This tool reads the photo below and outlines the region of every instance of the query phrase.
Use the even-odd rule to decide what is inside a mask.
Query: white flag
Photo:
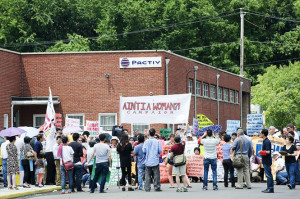
[[[47,107],[45,120],[44,127],[43,131],[46,132],[50,130],[50,129],[54,127],[55,116],[55,112],[53,104],[52,95],[50,87],[49,88],[49,94],[48,103]]]

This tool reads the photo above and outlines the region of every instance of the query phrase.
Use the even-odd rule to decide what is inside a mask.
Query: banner
[[[166,95],[154,96],[132,97],[120,97],[120,123],[125,123],[146,124],[144,123],[153,124],[161,123],[164,124],[169,124],[188,123],[188,120],[190,108],[191,94],[180,94],[178,95]]]
[[[168,181],[168,173],[166,165],[164,163],[160,163],[159,165],[160,175],[160,183],[167,183]]]
[[[49,95],[47,107],[45,119],[44,126],[44,130],[43,128],[44,133],[45,133],[50,130],[53,125],[54,125],[55,117],[55,112],[53,104],[52,95],[50,87],[49,88]]]
[[[186,172],[189,177],[203,177],[204,163],[203,164],[204,158],[204,156],[196,155],[191,155],[187,156]]]
[[[250,136],[248,135],[253,135],[255,132],[258,133],[264,128],[263,123],[263,115],[261,114],[248,114],[247,117],[247,135]]]
[[[111,171],[109,185],[117,185],[118,179],[118,174],[120,179],[121,179],[122,174],[121,169],[117,169],[117,167],[120,167],[120,159],[118,154],[117,153],[116,149],[111,149],[111,158],[112,160]]]
[[[88,131],[89,131],[91,136],[98,136],[100,133],[99,126],[99,122],[97,121],[91,121],[87,120],[86,123],[85,130]]]
[[[65,126],[68,127],[79,127],[80,125],[80,119],[66,118]]]
[[[224,168],[221,161],[219,160],[217,160],[217,181],[221,182],[224,181]],[[213,180],[213,174],[211,169],[209,169],[208,174],[208,180],[211,181]]]
[[[207,126],[213,125],[215,124],[204,115],[202,114],[198,114],[197,117],[198,122],[199,126],[199,129],[201,129]]]
[[[285,144],[285,140],[281,138],[269,137],[267,138],[270,140],[272,149],[272,153],[276,151],[282,151],[282,149]],[[258,137],[252,137],[253,148],[256,155],[260,158],[261,158],[260,154],[257,153],[262,150],[262,147],[263,139]]]
[[[226,131],[228,135],[231,135],[232,133],[236,133],[238,127],[239,129],[240,125],[240,120],[227,120],[227,129]]]

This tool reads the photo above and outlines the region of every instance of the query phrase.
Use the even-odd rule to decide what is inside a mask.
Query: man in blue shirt
[[[272,162],[271,153],[271,143],[269,139],[267,138],[268,134],[268,130],[266,129],[262,129],[260,133],[260,137],[263,138],[262,151],[259,152],[262,158],[262,163],[264,168],[265,174],[267,178],[267,189],[262,191],[264,193],[274,193],[274,183],[272,174],[271,169]]]
[[[150,138],[144,143],[143,148],[143,153],[144,153],[146,157],[145,162],[146,169],[145,170],[145,190],[146,192],[150,192],[151,188],[151,174],[153,171],[154,177],[154,187],[155,191],[161,191],[160,180],[159,161],[159,155],[162,151],[162,148],[160,142],[154,138],[155,133],[157,132],[153,128],[149,130]]]
[[[137,138],[139,145],[137,145],[134,149],[134,153],[137,157],[137,167],[139,190],[142,190],[143,188],[143,173],[145,170],[145,155],[143,151],[144,139],[144,135],[141,134],[137,136]]]

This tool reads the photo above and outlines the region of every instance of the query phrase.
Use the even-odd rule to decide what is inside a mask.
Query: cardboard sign
[[[170,128],[168,129],[160,129],[160,135],[164,136],[167,140],[168,138],[171,134],[172,133]]]
[[[238,127],[239,129],[240,125],[240,120],[227,120],[227,129],[226,131],[228,135],[231,135],[232,133],[236,133]]]
[[[198,114],[197,117],[199,128],[200,129],[201,129],[207,126],[213,125],[215,124],[204,115],[202,114]]]
[[[198,147],[198,141],[196,140],[192,141],[186,141],[186,144],[184,153],[186,156],[193,155],[194,155],[194,148],[197,147]]]
[[[196,155],[190,155],[188,156],[187,157],[186,172],[189,177],[203,177],[203,172],[204,166],[203,162],[204,160],[204,156]]]
[[[86,123],[85,130],[88,131],[89,131],[91,136],[98,136],[100,133],[99,126],[99,122],[97,121],[91,121],[87,120]]]
[[[66,122],[65,126],[68,127],[79,127],[80,125],[80,119],[66,118]]]
[[[247,135],[253,135],[255,132],[258,133],[264,128],[263,123],[263,115],[261,114],[248,114],[247,117]]]
[[[56,128],[62,128],[62,114],[58,113],[56,113],[55,116],[55,124]]]

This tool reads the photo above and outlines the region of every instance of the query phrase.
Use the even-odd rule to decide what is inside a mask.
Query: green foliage
[[[73,52],[86,51],[90,51],[90,50],[89,46],[90,42],[88,39],[84,39],[82,36],[74,34],[72,35],[68,34],[67,36],[68,36],[69,43],[66,44],[61,41],[57,42],[54,46],[52,46],[45,51],[48,52]]]
[[[259,104],[266,112],[266,120],[267,126],[273,125],[280,129],[289,123],[293,123],[300,126],[300,62],[296,62],[293,64],[290,63],[288,66],[282,66],[278,68],[276,66],[272,66],[266,69],[266,73],[262,75],[258,75],[258,84],[252,87],[252,93],[253,97],[252,102],[254,104]]]

